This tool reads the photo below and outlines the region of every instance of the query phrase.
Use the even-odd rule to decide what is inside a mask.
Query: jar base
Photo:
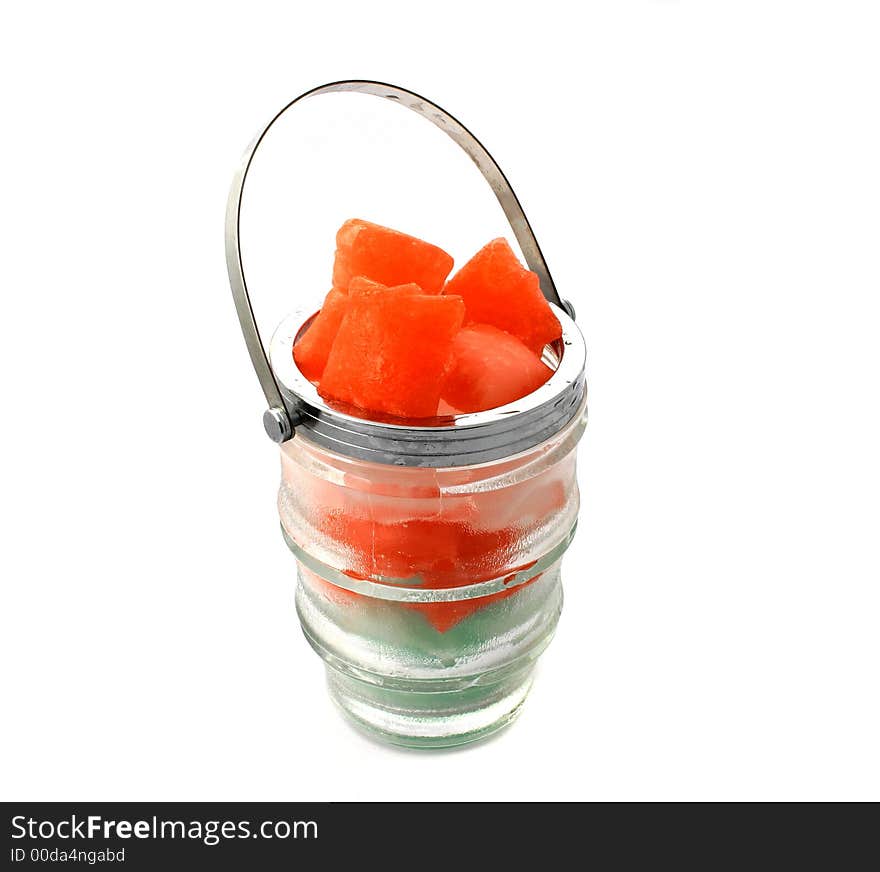
[[[498,683],[483,686],[478,683],[459,690],[431,691],[431,681],[413,681],[409,689],[389,688],[363,681],[327,665],[327,679],[330,696],[349,721],[372,737],[393,745],[423,749],[438,749],[459,746],[485,739],[507,726],[517,717],[528,694],[533,679],[533,663],[524,669]]]

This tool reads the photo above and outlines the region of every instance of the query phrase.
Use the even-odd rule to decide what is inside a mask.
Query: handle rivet
[[[276,443],[282,443],[290,439],[292,432],[291,425],[287,414],[284,409],[277,407],[271,407],[264,412],[263,417],[263,426],[268,436]]]

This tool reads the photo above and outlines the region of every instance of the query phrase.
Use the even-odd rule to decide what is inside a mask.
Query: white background
[[[3,86],[2,339],[2,786],[3,799],[878,799],[878,664],[880,485],[878,394],[880,307],[880,18],[873,2],[633,2],[597,3],[279,3],[21,4],[6,11],[0,41]],[[360,737],[337,716],[324,690],[321,664],[302,639],[293,611],[294,564],[280,537],[276,518],[277,450],[261,433],[262,400],[239,334],[224,270],[222,222],[228,183],[247,140],[286,100],[321,82],[350,77],[387,79],[426,94],[468,123],[499,159],[521,197],[562,293],[574,300],[589,349],[590,424],[579,454],[583,502],[579,536],[565,562],[566,609],[521,719],[483,747],[430,755],[389,750]],[[459,262],[504,226],[476,171],[415,116],[372,127],[326,96],[330,114],[304,115],[287,129],[290,161],[276,144],[256,174],[247,240],[255,298],[265,291],[269,317],[326,288],[334,227],[352,213],[394,222],[449,247]],[[415,121],[425,152],[399,143]],[[431,171],[435,146],[451,163]]]

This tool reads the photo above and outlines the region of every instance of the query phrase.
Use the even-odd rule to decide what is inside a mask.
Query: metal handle
[[[244,274],[240,243],[241,200],[247,175],[256,152],[263,139],[278,119],[290,108],[305,98],[331,92],[359,92],[393,100],[422,116],[442,130],[469,155],[491,187],[503,210],[530,269],[538,275],[544,296],[574,317],[573,307],[559,296],[540,248],[518,198],[498,164],[476,137],[459,121],[440,107],[417,94],[398,86],[368,80],[347,80],[318,86],[298,96],[279,111],[255,138],[245,152],[241,165],[234,177],[228,200],[225,227],[225,241],[227,268],[236,309],[249,354],[269,407],[263,418],[265,430],[275,442],[283,442],[291,437],[296,419],[296,411],[284,400],[272,370],[255,320]]]

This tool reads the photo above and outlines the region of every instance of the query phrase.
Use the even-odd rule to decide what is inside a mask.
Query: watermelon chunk
[[[437,415],[441,417],[454,416],[462,413],[462,410],[457,409],[445,401],[441,398],[440,402],[438,406]]]
[[[390,287],[362,276],[357,276],[352,279],[348,288],[348,295],[353,297],[356,296],[367,296],[374,293],[382,291],[392,291],[402,294],[421,294],[422,290],[417,284],[411,283]]]
[[[526,566],[511,566],[511,560],[520,539],[520,534],[515,528],[487,531],[459,525],[451,525],[456,535],[453,551],[454,561],[451,570],[435,558],[435,565],[421,572],[426,588],[432,589],[453,587],[476,583],[497,577],[506,572],[512,575]],[[444,633],[463,620],[483,608],[518,592],[523,588],[519,586],[484,597],[459,601],[405,604],[418,612],[439,632]]]
[[[545,345],[561,336],[561,325],[541,292],[537,275],[522,266],[505,239],[499,238],[490,242],[472,257],[447,283],[446,293],[462,296],[466,307],[466,324],[488,324],[510,333],[539,355]]]
[[[504,505],[504,526],[495,530],[476,525],[470,496],[461,507],[442,499],[428,472],[405,485],[391,481],[380,484],[346,474],[350,486],[330,485],[324,481],[307,499],[317,507],[311,515],[320,534],[334,540],[347,562],[346,574],[354,578],[388,577],[420,584],[429,589],[455,587],[507,575],[529,568],[532,564],[516,564],[517,550],[533,525],[528,513],[533,512],[526,482],[517,508]],[[445,632],[484,607],[522,590],[519,586],[488,597],[462,601],[401,604],[406,608],[417,612],[438,632]],[[333,591],[330,584],[324,594],[340,604],[357,602],[357,594]],[[544,501],[540,512],[554,510]],[[364,492],[354,490],[355,485],[370,488]],[[494,494],[502,504],[504,492]]]
[[[397,293],[394,289],[351,296],[324,370],[319,390],[323,397],[356,406],[366,410],[406,418],[435,417],[439,402],[442,377],[450,357],[453,338],[464,318],[464,305],[460,297]]]
[[[333,287],[345,291],[354,277],[363,276],[390,287],[412,282],[418,284],[424,294],[439,294],[453,265],[453,258],[439,247],[392,229],[358,219],[351,219],[343,224],[336,236],[337,245],[333,273]]]
[[[460,524],[441,521],[413,520],[389,524],[337,515],[327,515],[322,520],[322,531],[341,542],[354,564],[345,574],[355,578],[369,578],[378,575],[422,584],[427,589],[447,588],[484,581],[507,572],[511,575],[524,567],[510,567],[510,555],[521,534],[514,529],[484,532],[474,531]],[[443,633],[484,607],[512,595],[524,588],[516,587],[483,598],[446,602],[420,603],[400,603],[405,608],[420,613],[436,631]],[[325,595],[342,605],[356,603],[358,595],[326,584]]]
[[[447,602],[419,603],[403,603],[406,607],[418,612],[425,618],[438,633],[445,633],[476,612],[486,607],[518,593],[541,578],[542,574],[539,574],[514,588],[476,599]]]
[[[465,413],[495,408],[525,396],[544,384],[552,374],[552,370],[543,363],[517,338],[493,326],[481,324],[462,329],[453,340],[451,360],[441,393],[443,401]]]
[[[320,311],[304,334],[296,343],[293,350],[294,359],[298,367],[305,377],[313,382],[319,381],[324,370],[333,343],[349,302],[348,296],[334,288],[327,295]]]

